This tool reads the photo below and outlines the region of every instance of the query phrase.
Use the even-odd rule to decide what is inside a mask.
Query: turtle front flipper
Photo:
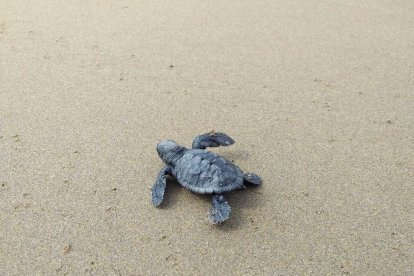
[[[192,149],[206,149],[207,147],[211,147],[228,146],[234,144],[235,142],[231,137],[223,133],[222,133],[211,131],[211,132],[196,136],[193,140],[192,145]]]
[[[257,175],[253,173],[245,173],[244,176],[244,180],[249,183],[256,185],[261,185],[262,183],[262,178]]]
[[[214,224],[217,224],[222,222],[226,220],[230,217],[231,209],[230,205],[228,203],[223,196],[223,195],[218,194],[213,196],[212,201],[213,203],[211,208],[209,211],[209,217],[210,221]]]
[[[155,206],[159,206],[162,202],[164,197],[164,193],[166,188],[166,179],[167,175],[171,173],[171,169],[169,166],[165,166],[165,167],[161,169],[157,176],[156,182],[155,183],[152,188],[152,204]]]

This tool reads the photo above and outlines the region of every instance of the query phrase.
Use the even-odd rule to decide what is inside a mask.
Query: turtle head
[[[180,156],[181,158],[181,154],[184,148],[183,147],[178,145],[175,141],[169,140],[165,140],[159,143],[158,142],[157,149],[156,147],[159,156],[163,161],[165,164],[169,165],[173,165]]]

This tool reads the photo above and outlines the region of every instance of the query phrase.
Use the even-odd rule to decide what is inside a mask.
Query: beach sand
[[[0,275],[166,275],[414,275],[414,242],[414,5],[412,0],[322,1],[252,1],[96,1],[0,0]],[[233,210],[231,219],[218,227],[206,220],[212,197],[193,194],[170,179],[162,209],[151,206],[150,190],[162,165],[154,148],[161,139],[172,139],[189,147],[193,137],[212,129],[227,133],[237,141],[234,146],[211,150],[235,161],[244,171],[253,171],[264,178],[263,187],[234,192],[226,196]]]

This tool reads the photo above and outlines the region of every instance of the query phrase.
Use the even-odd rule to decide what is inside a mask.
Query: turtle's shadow
[[[263,198],[261,194],[261,187],[259,186],[248,184],[246,190],[237,190],[222,194],[232,209],[231,215],[228,220],[220,224],[214,225],[217,229],[224,231],[230,231],[239,229],[253,223],[254,219],[248,213],[242,211],[248,209],[253,210],[262,205],[263,205]],[[179,184],[175,178],[169,177],[167,179],[167,189],[164,195],[164,201],[160,208],[171,208],[178,203],[177,199],[181,189],[184,189],[200,200],[206,202],[206,205],[212,206],[212,194],[197,194],[185,189]]]
[[[164,194],[164,199],[162,204],[160,207],[165,209],[170,208],[177,204],[177,200],[180,190],[184,188],[178,182],[175,178],[169,176],[168,178],[167,176],[167,185],[166,190]]]
[[[224,148],[221,153],[220,153],[222,157],[226,158],[226,159],[234,161],[235,160],[247,160],[250,158],[250,154],[248,151],[244,150],[233,150],[229,151],[228,149]]]
[[[229,193],[223,194],[226,200],[232,208],[231,216],[228,220],[220,224],[214,225],[214,226],[222,231],[233,231],[238,230],[242,228],[249,227],[250,224],[254,223],[254,217],[250,214],[252,210],[256,209],[264,204],[260,186],[252,185],[247,185],[247,188],[244,190],[233,191]],[[208,198],[211,203],[211,195]]]

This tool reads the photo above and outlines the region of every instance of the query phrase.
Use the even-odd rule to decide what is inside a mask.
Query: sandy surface
[[[414,242],[414,3],[410,0],[324,1],[320,0],[298,1],[131,1],[46,1],[0,0],[0,275],[62,274],[81,275],[207,274],[312,275],[414,275]],[[211,197],[194,195],[170,180],[163,209],[152,208],[149,191],[162,164],[155,151],[156,142],[168,137],[189,146],[193,137],[211,129],[226,132],[238,142],[232,147],[214,150],[235,161],[242,169],[260,174],[266,183],[260,188],[231,193],[227,198],[233,208],[232,218],[218,228],[206,220]]]

